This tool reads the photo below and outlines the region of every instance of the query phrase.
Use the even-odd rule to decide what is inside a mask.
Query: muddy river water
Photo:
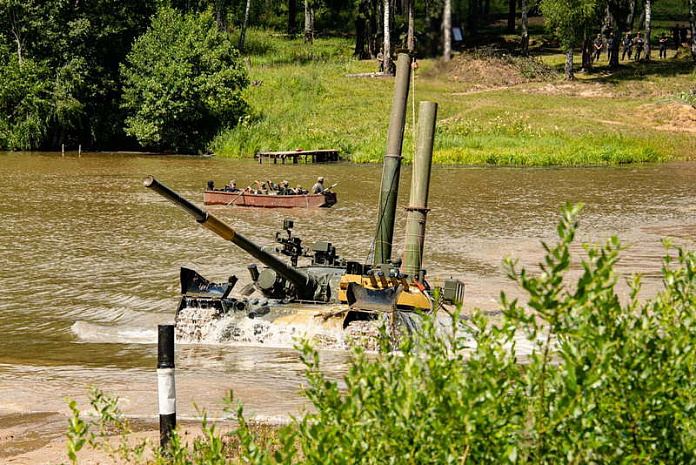
[[[268,245],[286,217],[295,220],[295,232],[308,241],[325,239],[336,245],[340,255],[362,262],[368,256],[373,237],[381,166],[331,165],[277,165],[194,157],[104,154],[0,153],[0,426],[13,423],[32,424],[10,447],[0,451],[0,460],[29,446],[39,437],[49,439],[64,432],[66,398],[86,399],[86,387],[93,384],[121,397],[123,410],[132,417],[153,418],[157,414],[155,325],[172,321],[177,303],[179,267],[191,267],[210,279],[224,280],[233,273],[246,280],[246,265],[253,261],[240,250],[197,225],[194,220],[140,184],[148,173],[197,202],[202,202],[202,189],[209,178],[221,185],[234,178],[241,187],[256,179],[288,180],[309,188],[318,174],[336,183],[339,201],[332,209],[284,211],[217,207],[212,210],[258,244]],[[434,168],[424,264],[431,274],[458,277],[466,282],[465,306],[494,310],[500,290],[519,295],[502,271],[502,258],[512,255],[531,267],[542,257],[539,240],[553,240],[560,205],[564,202],[584,202],[579,240],[590,242],[604,241],[614,233],[627,245],[619,271],[644,273],[646,297],[660,288],[661,238],[668,237],[692,250],[696,234],[696,163],[600,168],[526,169],[504,168]],[[306,406],[298,393],[303,378],[301,365],[290,346],[270,343],[229,346],[179,345],[177,357],[178,415],[195,416],[195,404],[219,413],[222,397],[232,388],[251,414],[274,417],[297,413]],[[346,354],[340,350],[323,350],[326,371],[340,376]],[[402,170],[400,207],[407,201],[410,168]],[[402,248],[405,215],[399,209],[395,251]]]

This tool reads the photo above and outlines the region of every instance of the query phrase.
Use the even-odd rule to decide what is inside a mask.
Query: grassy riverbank
[[[534,75],[520,83],[506,78],[494,63],[473,78],[461,70],[469,63],[461,57],[446,69],[434,60],[422,60],[415,81],[415,100],[432,100],[440,103],[435,161],[442,164],[545,165],[572,165],[650,162],[689,158],[696,154],[696,109],[677,103],[672,94],[693,87],[694,71],[687,59],[674,59],[659,63],[631,63],[612,75],[602,67],[607,61],[600,61],[597,73],[590,76],[578,75],[578,82],[571,83],[546,75],[541,82],[535,82]],[[389,78],[346,77],[346,74],[373,72],[376,67],[373,61],[356,61],[351,58],[352,41],[339,38],[319,39],[310,47],[300,41],[273,37],[261,31],[253,31],[249,37],[250,79],[255,82],[245,93],[254,113],[238,127],[218,136],[212,147],[220,156],[245,158],[260,150],[339,148],[344,155],[357,162],[378,162],[384,149],[393,84]],[[562,65],[562,55],[545,51],[537,58],[554,69]],[[412,116],[409,112],[405,142],[405,156],[412,157]]]

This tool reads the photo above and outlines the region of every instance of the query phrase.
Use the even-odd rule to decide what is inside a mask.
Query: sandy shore
[[[66,434],[68,422],[68,415],[57,412],[48,412],[44,413],[27,413],[0,415],[0,463],[16,465],[56,465],[69,463],[66,446]],[[134,442],[146,439],[154,445],[159,443],[159,426],[158,418],[129,420],[133,433],[128,436]],[[104,451],[92,449],[88,444],[78,454],[79,464],[84,465],[98,465],[128,463],[113,456]],[[193,420],[179,421],[180,432],[186,441],[191,441],[200,434],[200,422]],[[229,431],[235,424],[230,421],[217,422],[220,431]],[[109,439],[113,445],[119,444],[121,438],[116,436]]]

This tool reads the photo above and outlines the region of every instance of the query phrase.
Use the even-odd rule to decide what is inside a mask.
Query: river
[[[246,265],[254,261],[240,250],[197,225],[192,218],[141,185],[142,178],[149,174],[201,204],[203,187],[210,178],[219,186],[234,178],[241,187],[256,179],[287,180],[309,188],[319,174],[336,183],[339,203],[330,209],[286,211],[215,207],[213,211],[258,244],[268,245],[286,217],[295,220],[295,232],[307,241],[328,240],[337,246],[340,255],[360,262],[367,258],[373,237],[381,167],[348,164],[316,165],[274,165],[212,158],[99,153],[67,153],[0,153],[0,326],[0,426],[14,423],[28,425],[10,446],[0,449],[0,460],[63,434],[67,397],[85,401],[87,386],[96,385],[120,398],[124,413],[136,418],[154,418],[157,413],[155,326],[172,321],[177,303],[179,267],[189,267],[216,281],[235,274],[246,280]],[[504,275],[501,264],[504,257],[515,256],[531,268],[543,257],[539,241],[553,241],[560,205],[565,202],[584,202],[579,240],[590,242],[604,241],[614,233],[628,246],[618,269],[623,273],[643,272],[646,297],[660,288],[661,237],[669,237],[693,250],[696,231],[696,162],[658,165],[589,168],[434,168],[433,173],[424,264],[430,275],[454,276],[466,282],[465,307],[495,311],[500,290],[521,295]],[[179,345],[177,355],[178,414],[182,417],[196,416],[195,404],[218,416],[222,398],[230,388],[251,413],[264,417],[287,416],[307,407],[298,393],[303,378],[302,367],[291,346],[251,344],[233,346]],[[325,349],[322,354],[327,372],[338,377],[344,369],[345,352]],[[406,206],[411,169],[403,169],[399,205]],[[395,250],[402,250],[405,214],[399,208]]]

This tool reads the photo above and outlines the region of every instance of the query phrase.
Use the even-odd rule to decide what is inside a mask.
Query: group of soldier
[[[646,43],[643,36],[640,32],[634,35],[627,31],[624,36],[620,39],[620,44],[621,60],[632,59],[639,62],[645,49]],[[613,33],[609,33],[605,43],[601,33],[597,35],[593,42],[593,50],[592,57],[593,61],[599,60],[603,49],[606,49],[608,61],[611,61],[613,51],[616,38]],[[677,24],[671,29],[674,46],[676,51],[683,43],[686,43],[688,38],[688,28]],[[667,50],[669,39],[664,32],[658,38],[659,59],[667,59]]]
[[[289,183],[286,179],[279,183],[275,183],[269,180],[262,182],[256,180],[248,187],[244,189],[238,188],[236,181],[232,180],[225,186],[224,191],[229,192],[248,192],[253,194],[276,195],[304,195],[309,193],[310,191],[303,189],[301,185],[298,185],[294,188],[289,187]],[[319,176],[311,189],[311,193],[316,194],[322,193],[327,190],[324,186],[324,177]],[[213,181],[208,181],[208,189],[213,191]]]

